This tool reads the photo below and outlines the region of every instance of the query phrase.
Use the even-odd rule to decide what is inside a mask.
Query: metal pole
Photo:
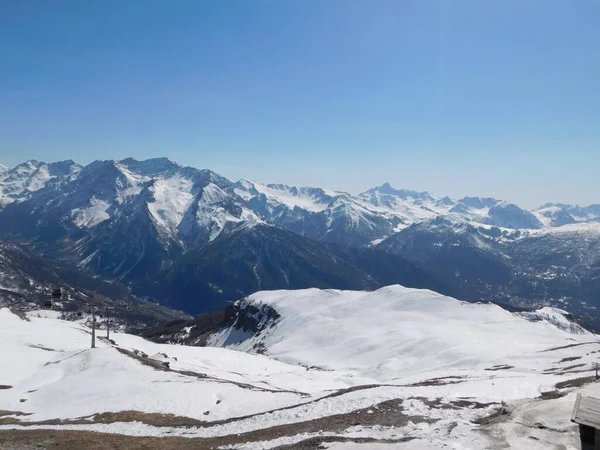
[[[91,348],[95,348],[96,346],[96,338],[95,334],[96,322],[95,312],[96,311],[92,310],[92,333],[91,344]]]
[[[107,312],[106,320],[107,324],[107,339],[110,339],[110,317]]]

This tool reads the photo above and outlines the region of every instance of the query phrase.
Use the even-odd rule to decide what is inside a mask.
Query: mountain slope
[[[326,246],[275,226],[264,224],[259,224],[222,235],[197,250],[186,253],[182,258],[150,280],[136,286],[136,291],[144,295],[154,295],[163,299],[166,305],[193,313],[222,309],[226,303],[260,290],[279,289],[297,289],[311,287],[353,289],[373,289],[392,282],[418,287],[426,287],[449,291],[450,287],[437,280],[435,276],[400,257],[389,255],[370,249],[361,250],[344,247]]]
[[[265,354],[296,364],[319,367],[330,370],[354,370],[366,376],[388,381],[414,376],[423,377],[435,371],[450,372],[466,365],[472,370],[484,370],[501,362],[519,369],[524,354],[532,354],[551,347],[556,340],[593,340],[592,334],[576,326],[567,331],[542,319],[531,322],[521,315],[511,313],[495,305],[466,303],[426,290],[410,289],[400,286],[389,286],[373,292],[365,292],[311,289],[292,292],[286,291],[259,292],[237,303],[237,315],[232,323],[218,331],[208,340],[209,344],[250,351],[257,348],[263,349]],[[521,340],[514,337],[527,335],[528,339]],[[561,318],[560,312],[554,310],[554,314]],[[253,330],[248,327],[251,322],[255,325]]]
[[[389,235],[401,220],[393,215],[383,216],[361,200],[346,193],[308,187],[294,187],[272,184],[264,185],[247,180],[242,180],[236,184],[235,192],[247,201],[249,206],[263,219],[306,237],[323,242],[357,246],[367,245],[372,241]]]
[[[30,241],[38,250],[55,256],[66,262],[102,275],[128,281],[152,275],[181,255],[186,248],[202,245],[220,234],[225,228],[258,219],[233,192],[231,182],[210,171],[182,167],[164,158],[144,161],[129,159],[118,161],[97,161],[83,168],[75,179],[65,185],[49,183],[21,201],[9,204],[0,214],[0,229],[4,235]]]
[[[487,233],[495,233],[491,230],[478,228],[460,220],[439,217],[433,220],[412,225],[380,243],[376,248],[390,252],[421,264],[426,268],[448,280],[453,279],[467,290],[471,299],[476,299],[482,295],[487,299],[498,291],[498,287],[510,283],[513,277],[512,271],[506,257],[502,252],[502,247],[497,245],[497,241]],[[499,295],[492,300],[506,300]]]
[[[174,319],[185,318],[185,314],[133,297],[126,287],[113,283],[108,283],[71,268],[55,266],[24,248],[8,241],[0,241],[0,307],[10,307],[16,310],[25,310],[40,309],[49,298],[53,287],[60,286],[63,292],[62,300],[54,304],[53,309],[68,315],[80,313],[87,316],[93,307],[103,314],[110,309],[115,325],[122,325],[125,329],[138,330]]]
[[[75,179],[82,167],[69,160],[47,164],[40,161],[30,160],[11,169],[7,169],[3,165],[0,169],[0,208],[17,200],[25,198],[30,194],[42,188],[48,183],[58,186],[65,184]]]
[[[600,226],[590,223],[584,228],[579,224],[568,225],[560,228],[527,232],[474,225],[462,221],[439,218],[432,221],[412,225],[379,244],[376,248],[391,252],[417,262],[446,280],[452,278],[469,292],[465,298],[480,299],[523,306],[537,306],[550,305],[557,306],[586,317],[586,323],[598,330],[600,305],[596,293],[600,287]]]

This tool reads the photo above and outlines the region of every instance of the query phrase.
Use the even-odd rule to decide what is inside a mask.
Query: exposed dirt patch
[[[580,359],[581,359],[581,356],[575,356],[573,357],[566,357],[557,362],[557,363],[561,363],[573,361]]]
[[[556,373],[559,375],[575,374],[580,373],[587,373],[591,372],[592,369],[583,369],[581,370],[571,370],[566,372],[562,372]]]
[[[385,443],[389,444],[396,443],[409,442],[415,438],[405,438],[394,440],[378,440],[370,438],[354,438],[332,437],[315,437],[293,444],[276,447],[272,450],[318,450],[323,449],[323,444],[337,442],[348,442],[364,444],[375,443]]]
[[[11,312],[22,320],[25,321],[30,322],[30,319],[29,319],[24,311],[13,309],[11,308],[10,310]]]
[[[41,425],[72,425],[107,424],[118,422],[141,422],[145,424],[157,427],[204,427],[208,423],[195,419],[171,414],[149,413],[128,410],[119,412],[106,412],[97,414],[92,416],[73,419],[54,419],[36,422],[22,422],[16,421],[11,423],[17,423],[22,426],[29,426],[33,427]]]
[[[0,425],[16,424],[20,422],[19,421],[16,417],[7,417],[10,416],[24,416],[31,415],[26,413],[15,411],[0,410]]]
[[[0,385],[0,390],[5,390],[12,389],[12,386],[6,385]]]
[[[555,386],[556,389],[562,389],[578,387],[588,384],[592,382],[596,381],[595,376],[591,376],[587,377],[583,377],[565,381],[557,383]]]
[[[157,450],[209,450],[212,446],[198,439],[178,438],[137,437],[81,431],[33,430],[6,430],[0,432],[0,450],[112,450],[146,450],[150,449]],[[213,443],[213,448],[217,445]]]
[[[32,348],[34,348],[46,351],[53,352],[57,352],[59,351],[51,348],[49,348],[45,347],[39,344],[29,344],[28,346]]]
[[[404,385],[404,387],[418,387],[433,386],[437,386],[462,383],[466,381],[464,376],[450,376],[448,377],[442,377],[434,378],[427,380],[407,385]]]
[[[431,399],[423,397],[413,397],[413,398],[421,401],[425,404],[430,408],[435,409],[450,409],[454,410],[465,409],[483,409],[492,406],[501,404],[497,403],[482,403],[475,401],[465,399],[443,402],[441,398]]]
[[[514,368],[514,366],[510,365],[497,365],[490,368],[486,368],[485,370],[487,371],[491,371],[508,370]]]
[[[598,342],[592,341],[594,342],[579,343],[566,345],[564,346],[556,347],[540,351],[541,352],[547,352],[559,350],[576,347],[579,346],[587,345],[591,345],[593,344],[598,345]]]
[[[586,367],[588,364],[578,364],[565,367],[557,367],[553,368],[545,369],[543,373],[551,375],[564,375],[576,373],[588,372],[593,369],[574,370],[582,367]]]
[[[488,416],[473,420],[472,423],[480,425],[489,425],[493,423],[501,421],[511,414],[512,411],[508,408],[507,408],[505,404],[502,404],[501,407]]]
[[[194,449],[201,450],[250,442],[269,440],[305,433],[316,433],[321,432],[340,433],[352,426],[359,426],[371,427],[377,425],[385,426],[404,427],[411,421],[416,424],[421,423],[434,423],[438,420],[425,417],[408,415],[403,412],[402,399],[388,401],[346,414],[342,414],[296,423],[286,424],[250,432],[214,438],[166,438],[132,437],[80,431],[32,430],[0,430],[0,449],[16,449],[27,448],[76,450],[85,449],[159,449]],[[312,440],[307,440],[303,447],[292,448],[316,448],[310,447]],[[340,440],[340,438],[330,438],[334,440]]]
[[[164,414],[144,413],[137,411],[131,411],[111,412],[103,413],[92,416],[65,420],[55,419],[38,422],[20,422],[12,417],[10,423],[17,423],[22,426],[29,427],[34,427],[37,425],[81,425],[97,423],[101,423],[128,422],[137,421],[157,427],[166,427],[175,426],[191,428],[192,427],[202,427],[204,428],[236,422],[242,421],[251,418],[267,415],[279,411],[290,410],[307,405],[317,403],[323,400],[340,396],[351,392],[370,389],[382,386],[393,386],[391,385],[362,385],[336,391],[330,394],[308,402],[300,403],[255,414],[230,418],[216,421],[202,421],[187,417]]]
[[[372,384],[368,385],[363,385],[355,386],[348,388],[338,390],[332,393],[318,399],[313,402],[319,401],[324,399],[337,397],[349,393],[357,391],[364,390],[372,389],[380,387],[396,387],[398,386],[387,384]]]
[[[156,360],[149,358],[145,356],[140,356],[140,354],[132,351],[127,350],[122,348],[116,347],[116,350],[125,355],[137,360],[142,364],[146,366],[150,367],[158,371],[162,371],[167,372],[172,371],[160,362]]]
[[[224,439],[202,439],[171,437],[137,437],[78,431],[30,430],[26,431],[18,430],[0,431],[0,450],[116,450],[210,450],[215,449],[222,445],[228,445]],[[334,442],[381,443],[395,443],[408,442],[412,438],[405,438],[397,440],[377,440],[366,438],[323,437],[309,439],[292,445],[278,447],[273,450],[315,450],[321,448],[323,443]]]
[[[566,367],[562,368],[562,371],[565,373],[574,369],[587,366],[587,364],[575,364],[577,365],[573,365]]]
[[[537,398],[544,400],[548,400],[555,399],[563,397],[568,394],[566,392],[562,392],[557,390],[555,390],[551,391],[544,392]]]

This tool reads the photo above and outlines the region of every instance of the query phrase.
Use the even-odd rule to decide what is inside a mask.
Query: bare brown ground
[[[573,361],[580,359],[581,359],[581,356],[575,356],[573,357],[566,357],[557,362],[558,363],[568,362]]]
[[[20,431],[0,431],[0,450],[151,450],[213,450],[222,445],[235,444],[222,438],[208,440],[202,439],[171,437],[133,437],[92,432],[76,431],[18,430]],[[315,437],[295,444],[280,446],[273,450],[318,450],[323,442],[393,443],[406,442],[412,440],[408,438],[396,440],[379,440],[364,438],[353,439],[341,437]]]
[[[18,419],[14,417],[7,417],[10,416],[23,416],[30,415],[20,412],[14,411],[0,410],[0,425],[13,424],[19,423]]]
[[[588,376],[590,377],[585,377],[568,380],[555,384],[555,388],[559,389],[563,389],[576,387],[580,387],[593,382],[596,381],[595,376]]]
[[[442,377],[434,378],[419,382],[407,385],[402,386],[409,387],[414,387],[437,386],[454,384],[458,384],[467,381],[464,376],[449,376],[447,377]]]
[[[540,352],[547,352],[565,349],[575,347],[586,345],[591,345],[593,344],[598,345],[598,342],[594,341],[590,341],[592,342],[579,343],[571,344],[563,346],[551,348],[549,349],[543,350]]]
[[[514,366],[508,365],[498,365],[488,368],[484,369],[487,371],[491,371],[508,370],[514,368]]]
[[[250,432],[214,438],[146,437],[133,437],[84,431],[34,430],[0,430],[0,450],[27,449],[45,450],[50,449],[78,450],[83,449],[97,450],[112,449],[126,450],[131,449],[155,449],[159,450],[174,449],[194,449],[201,450],[215,448],[224,445],[234,445],[250,442],[269,440],[305,433],[316,433],[321,432],[341,433],[349,427],[360,425],[370,428],[375,425],[401,427],[406,426],[409,420],[415,423],[432,423],[437,420],[419,416],[410,416],[403,413],[402,399],[388,401],[347,414],[342,414],[296,423],[286,424]],[[283,448],[312,448],[313,439],[294,447]],[[156,423],[160,426],[166,426],[166,423]],[[333,440],[344,440],[342,437]],[[126,417],[130,412],[124,412]]]

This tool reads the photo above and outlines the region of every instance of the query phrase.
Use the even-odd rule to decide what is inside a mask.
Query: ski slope
[[[511,365],[524,376],[534,375],[560,355],[568,356],[568,351],[542,352],[546,349],[579,342],[595,342],[595,336],[579,327],[573,329],[577,332],[565,331],[567,320],[564,316],[565,312],[551,308],[544,308],[534,315],[535,322],[526,320],[524,316],[513,314],[495,305],[463,302],[428,290],[411,289],[400,286],[390,286],[371,292],[307,289],[309,290],[260,292],[243,301],[241,307],[253,307],[263,311],[270,307],[282,316],[280,320],[256,335],[240,334],[235,326],[224,329],[212,337],[211,344],[248,351],[259,344],[265,347],[269,355],[291,363],[354,372],[381,382],[387,382],[399,379],[417,379],[432,374],[468,372],[478,373],[500,364]]]
[[[0,347],[3,359],[0,375],[0,445],[6,433],[39,429],[91,431],[135,437],[156,436],[193,438],[200,448],[270,449],[314,439],[324,441],[323,448],[498,449],[502,448],[559,449],[576,448],[576,427],[570,423],[570,411],[578,388],[600,395],[599,385],[571,382],[592,375],[591,364],[600,349],[596,336],[570,325],[560,310],[546,308],[530,317],[510,313],[494,305],[466,303],[428,291],[392,286],[372,292],[317,290],[259,292],[240,302],[238,323],[257,325],[255,330],[238,328],[235,324],[217,331],[211,338],[212,347],[201,348],[151,343],[137,336],[113,332],[113,343],[103,338],[104,330],[98,331],[97,348],[90,350],[90,330],[82,323],[62,321],[54,314],[32,312],[26,321],[6,309],[0,310]]]

